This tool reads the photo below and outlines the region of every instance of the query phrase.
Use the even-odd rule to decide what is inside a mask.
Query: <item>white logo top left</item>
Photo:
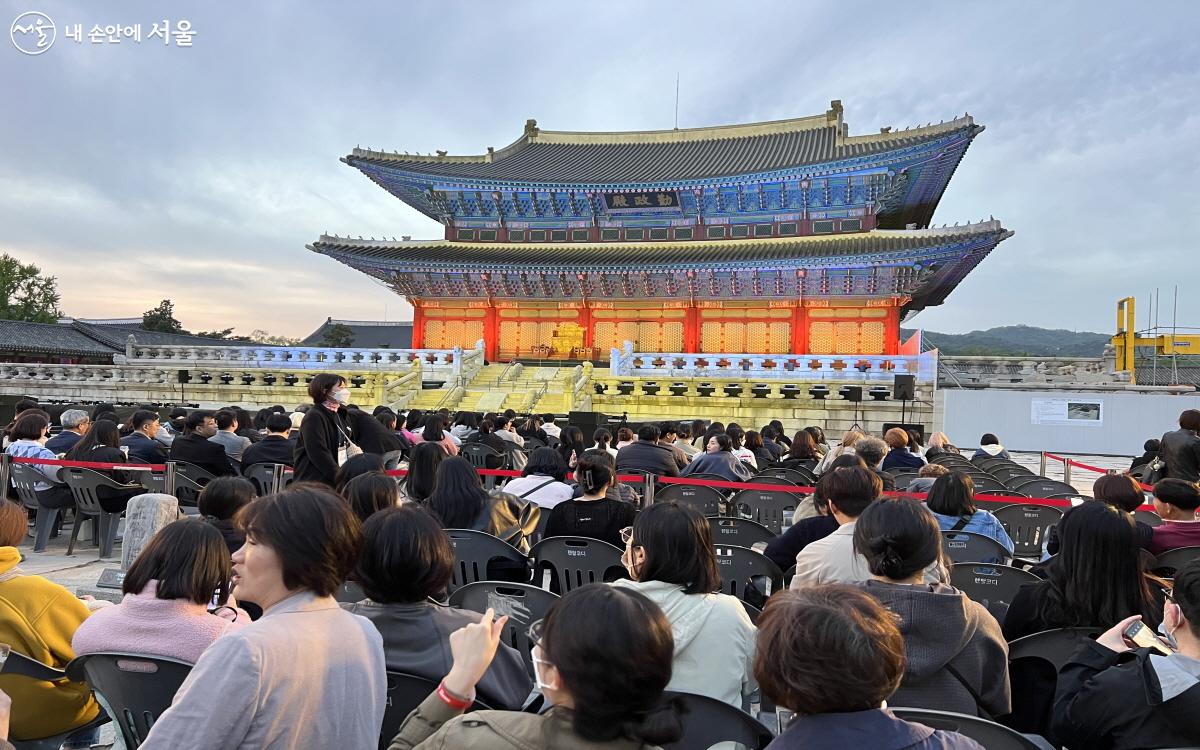
[[[52,20],[42,12],[30,11],[22,14],[16,18],[10,29],[10,36],[15,47],[21,52],[28,55],[38,55],[47,51],[54,43],[56,36],[56,27]]]

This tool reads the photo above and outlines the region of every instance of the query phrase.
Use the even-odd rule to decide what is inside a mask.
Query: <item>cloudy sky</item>
[[[996,217],[1015,232],[942,305],[913,320],[929,330],[956,332],[1016,323],[1108,332],[1117,298],[1134,293],[1144,305],[1155,286],[1163,289],[1161,319],[1169,323],[1173,285],[1180,284],[1179,322],[1200,326],[1200,248],[1193,225],[1200,192],[1200,2],[776,2],[352,2],[48,2],[0,0],[5,28],[23,11],[43,10],[60,28],[55,46],[39,57],[22,56],[7,39],[0,48],[0,247],[58,277],[66,313],[82,317],[136,316],[170,296],[185,327],[306,335],[328,316],[356,319],[408,319],[408,305],[363,276],[304,247],[322,234],[440,237],[440,228],[337,160],[356,145],[423,152],[476,153],[514,141],[528,117],[555,131],[654,129],[672,126],[676,71],[681,77],[679,124],[684,128],[824,113],[831,99],[842,99],[852,134],[935,122],[969,112],[987,128],[966,154],[934,219],[937,224]],[[189,20],[197,34],[190,49],[144,38],[152,22]],[[93,25],[142,23],[143,42],[92,45],[86,35]],[[76,22],[84,28],[82,44],[63,36]]]

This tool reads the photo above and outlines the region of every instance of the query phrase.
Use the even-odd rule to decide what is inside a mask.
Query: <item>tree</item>
[[[284,346],[294,346],[300,344],[300,339],[291,337],[272,335],[262,329],[254,329],[248,337],[250,341],[257,343]]]
[[[235,328],[232,327],[221,330],[213,331],[200,331],[193,335],[204,337],[222,339],[227,339],[232,338],[231,335]]]
[[[179,333],[184,334],[189,333],[182,328],[182,324],[174,316],[173,302],[169,299],[163,299],[155,309],[144,312],[142,320],[142,327],[147,330],[168,333]]]
[[[353,330],[349,327],[340,323],[332,326],[324,333],[322,340],[322,345],[337,348],[343,348],[352,346],[355,338]]]
[[[61,298],[57,290],[55,277],[43,275],[38,267],[32,264],[24,264],[6,253],[0,256],[0,319],[42,323],[55,323],[62,316],[58,306]]]

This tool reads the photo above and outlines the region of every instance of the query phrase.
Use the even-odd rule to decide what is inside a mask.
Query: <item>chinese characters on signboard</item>
[[[677,192],[673,191],[650,191],[652,192],[610,193],[604,195],[605,206],[609,211],[634,210],[646,211],[651,210],[678,209],[680,205]]]

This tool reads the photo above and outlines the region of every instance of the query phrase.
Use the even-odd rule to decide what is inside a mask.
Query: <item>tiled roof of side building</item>
[[[330,318],[308,336],[301,341],[302,346],[322,346],[325,334],[335,325],[343,325],[349,328],[353,335],[353,346],[367,348],[382,348],[403,349],[410,348],[412,344],[412,321],[366,321],[340,320]]]
[[[70,326],[56,323],[47,324],[8,320],[0,320],[0,351],[14,351],[61,354],[65,356],[102,356],[116,353],[116,348],[105,345]]]
[[[970,138],[982,130],[969,115],[936,125],[851,137],[842,118],[842,106],[837,100],[825,115],[751,124],[672,130],[595,133],[540,130],[533,119],[527,122],[524,135],[505,148],[474,156],[428,155],[391,153],[357,148],[343,161],[354,166],[358,162],[392,165],[413,172],[454,177],[526,182],[647,182],[708,178],[776,170],[884,152],[960,131]]]
[[[442,240],[410,241],[359,240],[326,235],[307,247],[312,251],[346,260],[351,255],[355,261],[403,264],[414,269],[442,270],[481,266],[532,271],[569,266],[577,270],[603,271],[652,267],[694,267],[742,262],[833,259],[860,256],[880,256],[948,244],[994,234],[996,243],[1010,235],[996,220],[961,226],[918,230],[883,230],[834,236],[705,241],[595,243],[475,243]]]
[[[132,327],[126,324],[103,324],[87,323],[77,319],[71,322],[72,327],[88,336],[111,346],[123,353],[128,338],[131,334],[139,344],[154,345],[192,345],[215,346],[245,346],[246,342],[221,339],[184,334],[150,331],[137,327]]]

